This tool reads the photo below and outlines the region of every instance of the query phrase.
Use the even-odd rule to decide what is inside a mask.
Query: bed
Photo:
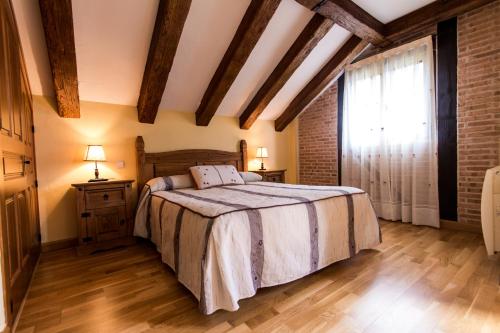
[[[198,190],[191,188],[171,190],[159,190],[148,184],[148,180],[188,173],[189,166],[231,164],[241,171],[246,171],[247,161],[246,142],[241,140],[239,152],[208,150],[185,150],[157,153],[146,153],[142,137],[137,137],[136,143],[139,199],[134,228],[134,235],[152,240],[161,255],[162,261],[173,269],[178,280],[193,293],[199,302],[200,311],[206,315],[221,309],[235,312],[239,308],[238,300],[254,296],[258,288],[274,286],[295,280],[321,269],[335,262],[352,257],[361,250],[376,247],[381,241],[380,227],[368,194],[359,189],[348,187],[298,185],[261,182],[249,182],[243,185],[230,185]]]

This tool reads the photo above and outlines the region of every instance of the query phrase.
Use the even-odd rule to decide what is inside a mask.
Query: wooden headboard
[[[240,140],[240,148],[239,152],[230,152],[218,150],[204,149],[178,150],[166,152],[152,153],[146,153],[143,137],[139,135],[136,140],[137,174],[137,183],[139,194],[146,182],[151,179],[157,177],[184,174],[189,173],[190,166],[214,164],[232,164],[240,171],[247,171],[247,145],[245,140]]]

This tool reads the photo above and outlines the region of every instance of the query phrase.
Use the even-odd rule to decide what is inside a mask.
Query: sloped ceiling
[[[195,112],[209,83],[234,35],[243,16],[251,0],[243,0],[239,1],[229,0],[211,1],[193,0],[181,37],[160,106],[160,110],[169,110]]]
[[[136,106],[158,7],[158,0],[72,0],[80,100]],[[193,0],[181,37],[160,106],[160,112],[173,111],[195,112],[207,87],[235,32],[251,0]],[[313,13],[293,0],[283,0],[218,109],[217,115],[238,116],[243,110],[311,18]],[[13,0],[33,95],[53,96],[52,80],[38,4],[38,0]],[[261,119],[276,119],[297,94],[352,34],[336,24],[310,54],[260,116]],[[393,20],[427,4],[433,0],[353,0],[361,7],[383,23]]]
[[[115,104],[135,105],[139,96],[139,92],[155,20],[158,5],[158,1],[144,1],[138,6],[138,0],[73,0],[73,16],[80,99]]]

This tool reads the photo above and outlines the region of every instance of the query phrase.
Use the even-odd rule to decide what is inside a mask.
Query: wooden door
[[[0,135],[0,208],[2,259],[5,289],[5,306],[7,314],[7,323],[11,324],[18,312],[26,291],[40,252],[40,235],[37,194],[33,132],[33,117],[31,95],[29,87],[17,30],[11,5],[9,0],[0,0]]]

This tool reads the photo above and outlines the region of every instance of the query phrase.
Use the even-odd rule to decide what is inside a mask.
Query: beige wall
[[[74,193],[71,189],[71,183],[86,181],[93,176],[93,163],[82,161],[87,144],[103,144],[108,161],[99,165],[102,177],[122,179],[135,179],[136,175],[134,140],[138,134],[144,137],[147,152],[155,152],[181,149],[204,148],[238,151],[240,139],[248,140],[249,169],[259,169],[259,161],[255,159],[256,147],[261,145],[268,147],[270,157],[265,162],[268,169],[279,168],[287,168],[287,182],[296,182],[296,122],[291,123],[286,130],[280,133],[274,131],[274,121],[257,121],[250,130],[239,130],[238,118],[216,116],[208,127],[196,127],[193,113],[172,112],[160,111],[154,125],[138,123],[136,107],[87,102],[81,102],[81,118],[77,119],[60,118],[57,114],[52,100],[39,96],[34,96],[34,114],[36,150],[42,242],[47,242],[76,237],[76,226]],[[124,161],[126,167],[118,168],[117,161]]]

